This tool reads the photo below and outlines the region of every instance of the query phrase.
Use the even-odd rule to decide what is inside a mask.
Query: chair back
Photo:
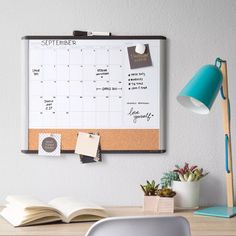
[[[184,217],[178,216],[144,216],[140,217],[134,216],[136,217],[112,217],[101,220],[92,225],[88,232],[87,232],[86,236],[191,236],[189,223]]]

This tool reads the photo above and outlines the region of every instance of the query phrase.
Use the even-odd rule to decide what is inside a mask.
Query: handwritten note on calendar
[[[159,45],[156,41],[150,40],[142,40],[148,46],[150,59],[152,63],[145,67],[132,69],[130,67],[129,57],[127,49],[135,46],[134,40],[96,40],[96,42],[91,40],[61,39],[38,39],[29,41],[29,128],[34,129],[58,128],[63,129],[84,129],[88,128],[95,129],[159,129],[160,125],[159,76],[159,62],[158,58],[159,52]]]

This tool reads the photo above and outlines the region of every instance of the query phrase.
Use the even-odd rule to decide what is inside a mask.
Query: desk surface
[[[26,236],[30,235],[43,236],[70,236],[74,235],[79,236],[84,236],[92,223],[76,223],[66,224],[60,223],[35,226],[21,227],[15,228],[12,226],[2,218],[0,218],[0,235],[8,236],[17,235],[22,235]],[[192,236],[227,236],[232,235],[236,236],[236,217],[230,219],[226,219],[213,217],[195,216],[191,211],[180,211],[173,214],[176,215],[180,215],[186,217],[190,223],[191,230]],[[113,207],[108,209],[108,214],[111,216],[135,216],[145,215],[141,207]]]

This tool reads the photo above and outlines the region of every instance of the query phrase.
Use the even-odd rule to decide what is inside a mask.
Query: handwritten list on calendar
[[[135,45],[133,40],[87,40],[68,39],[60,40],[48,39],[40,40],[38,39],[29,41],[29,128],[34,129],[54,128],[69,129],[159,129],[160,123],[160,113],[159,62],[158,57],[160,48],[158,43],[153,40],[143,40],[143,43],[148,46],[149,53],[148,62],[142,66],[142,58],[134,57],[139,63],[138,68],[130,62],[129,48],[133,49]]]

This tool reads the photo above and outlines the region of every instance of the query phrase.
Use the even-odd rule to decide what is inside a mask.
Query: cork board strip
[[[30,151],[38,150],[38,139],[39,133],[58,133],[62,135],[62,147],[61,145],[62,150],[69,150],[73,151],[75,148],[77,137],[78,131],[85,132],[99,132],[101,139],[101,150],[104,151],[123,151],[121,150],[128,151],[156,151],[160,149],[160,133],[159,129],[104,129],[98,130],[100,129],[67,129],[29,129],[29,141],[28,146]]]

